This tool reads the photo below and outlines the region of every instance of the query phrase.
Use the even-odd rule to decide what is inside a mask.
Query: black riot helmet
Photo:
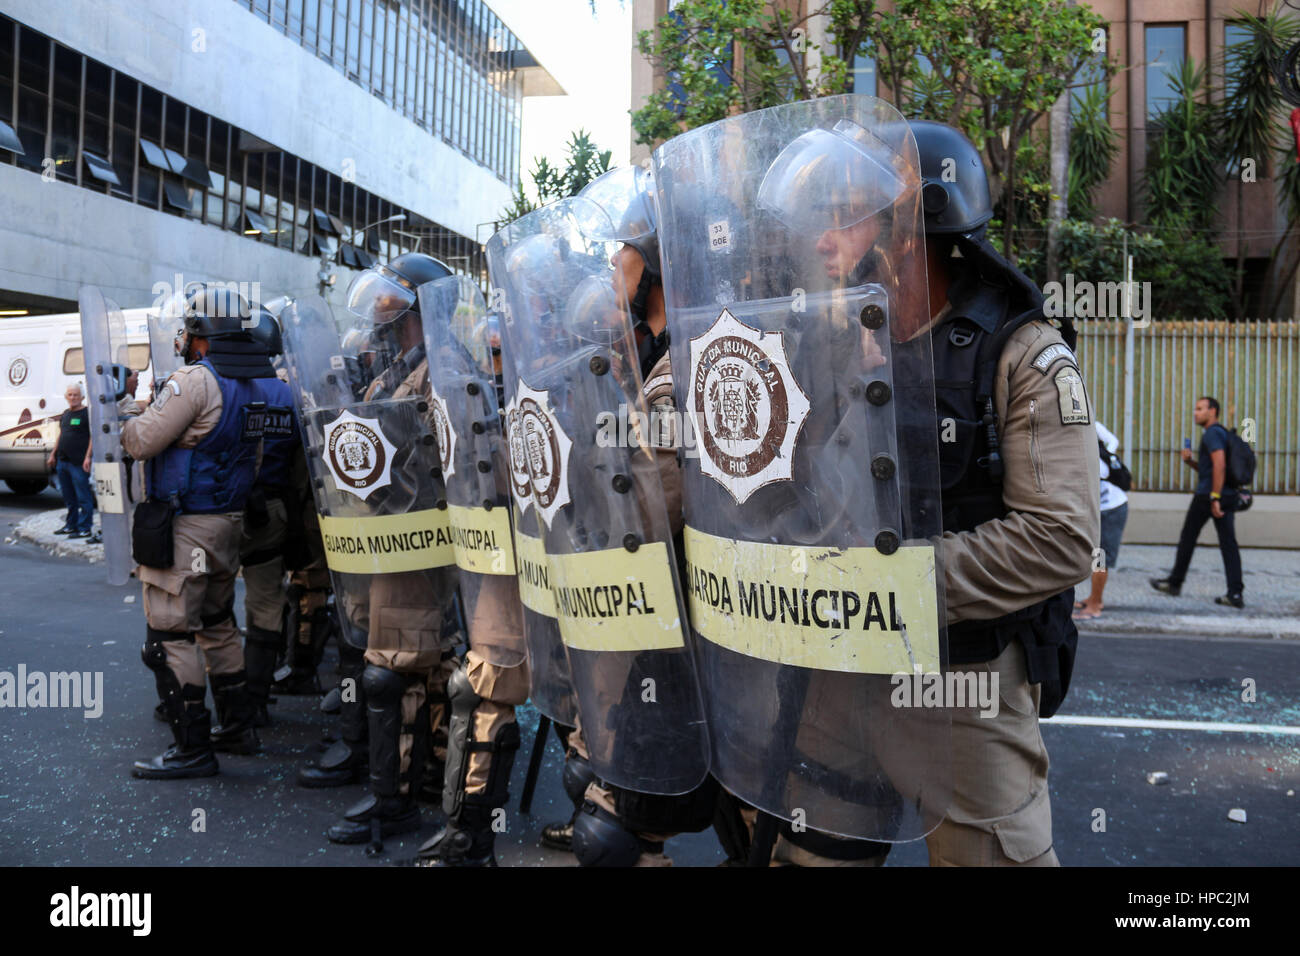
[[[451,275],[452,271],[446,264],[431,256],[416,251],[398,256],[386,264],[378,264],[358,275],[349,286],[347,297],[347,308],[356,315],[370,318],[377,328],[389,324],[408,312],[419,312],[417,289],[422,285]]]
[[[273,357],[283,353],[282,335],[279,323],[271,311],[259,305],[254,305],[249,321],[249,331],[255,342],[264,347],[267,355]]]
[[[933,121],[914,120],[909,123],[917,143],[923,184],[922,199],[926,237],[971,234],[982,228],[991,219],[993,214],[986,172],[979,152],[966,136],[953,127]]]
[[[182,317],[185,336],[182,352],[190,364],[200,359],[190,351],[190,339],[205,338],[208,343],[206,358],[221,376],[243,379],[275,376],[265,345],[254,338],[254,316],[264,311],[239,293],[220,284],[204,284],[176,294],[163,307],[163,316]]]
[[[254,305],[240,293],[217,284],[195,287],[177,296],[164,308],[168,313],[181,312],[184,330],[190,337],[202,337],[211,340],[234,339],[247,340],[249,336],[248,322],[253,315]]]

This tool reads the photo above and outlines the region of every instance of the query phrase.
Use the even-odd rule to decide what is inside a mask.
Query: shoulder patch
[[[658,375],[646,381],[642,389],[648,404],[662,404],[666,401],[672,403],[672,380],[671,375]]]
[[[1043,348],[1031,362],[1031,366],[1036,369],[1042,374],[1047,375],[1050,368],[1055,362],[1062,359],[1067,360],[1073,364],[1077,364],[1074,353],[1063,343],[1057,342]]]
[[[1089,425],[1091,421],[1086,393],[1081,375],[1073,366],[1064,366],[1053,376],[1058,393],[1059,412],[1062,425]]]

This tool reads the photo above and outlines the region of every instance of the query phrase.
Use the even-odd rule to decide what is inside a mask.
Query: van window
[[[137,372],[142,372],[148,369],[150,361],[149,345],[145,343],[127,345],[127,363],[129,367]],[[64,355],[63,362],[63,374],[68,375],[79,375],[85,373],[84,355],[82,347],[75,347],[67,350]]]

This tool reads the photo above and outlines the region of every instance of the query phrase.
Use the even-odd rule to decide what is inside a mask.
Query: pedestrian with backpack
[[[1192,456],[1190,440],[1186,440],[1180,457],[1199,473],[1196,489],[1180,535],[1174,568],[1166,579],[1151,579],[1151,585],[1157,590],[1175,597],[1179,594],[1191,562],[1199,534],[1207,520],[1213,519],[1227,579],[1227,594],[1216,598],[1215,604],[1240,608],[1244,607],[1242,566],[1234,525],[1234,509],[1224,506],[1226,497],[1229,502],[1242,500],[1230,480],[1229,455],[1235,444],[1244,444],[1219,423],[1220,404],[1214,397],[1203,396],[1197,400],[1194,410],[1194,422],[1204,429],[1197,456]],[[1245,452],[1238,451],[1239,460],[1249,452],[1249,446],[1245,445]],[[1237,470],[1240,480],[1243,468]]]
[[[1109,570],[1116,566],[1128,511],[1127,494],[1132,485],[1132,475],[1117,454],[1119,439],[1098,420],[1094,424],[1098,439],[1098,460],[1100,471],[1100,504],[1101,514],[1099,555],[1095,552],[1089,596],[1082,601],[1075,602],[1072,616],[1077,622],[1099,618],[1104,607],[1102,598]],[[1104,564],[1099,560],[1104,554]]]

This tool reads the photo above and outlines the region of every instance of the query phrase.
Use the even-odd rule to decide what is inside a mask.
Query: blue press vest
[[[293,407],[293,394],[290,386],[277,377],[250,380],[260,400],[267,405],[263,434],[262,461],[255,483],[259,487],[274,489],[283,488],[290,484],[290,463],[299,438]]]
[[[222,393],[222,412],[218,424],[191,450],[172,445],[149,463],[149,494],[156,499],[178,498],[182,513],[211,514],[241,512],[255,479],[262,421],[256,414],[250,419],[249,411],[257,411],[255,404],[265,402],[257,385],[267,380],[226,378],[218,373],[207,358],[199,362],[213,374]]]

